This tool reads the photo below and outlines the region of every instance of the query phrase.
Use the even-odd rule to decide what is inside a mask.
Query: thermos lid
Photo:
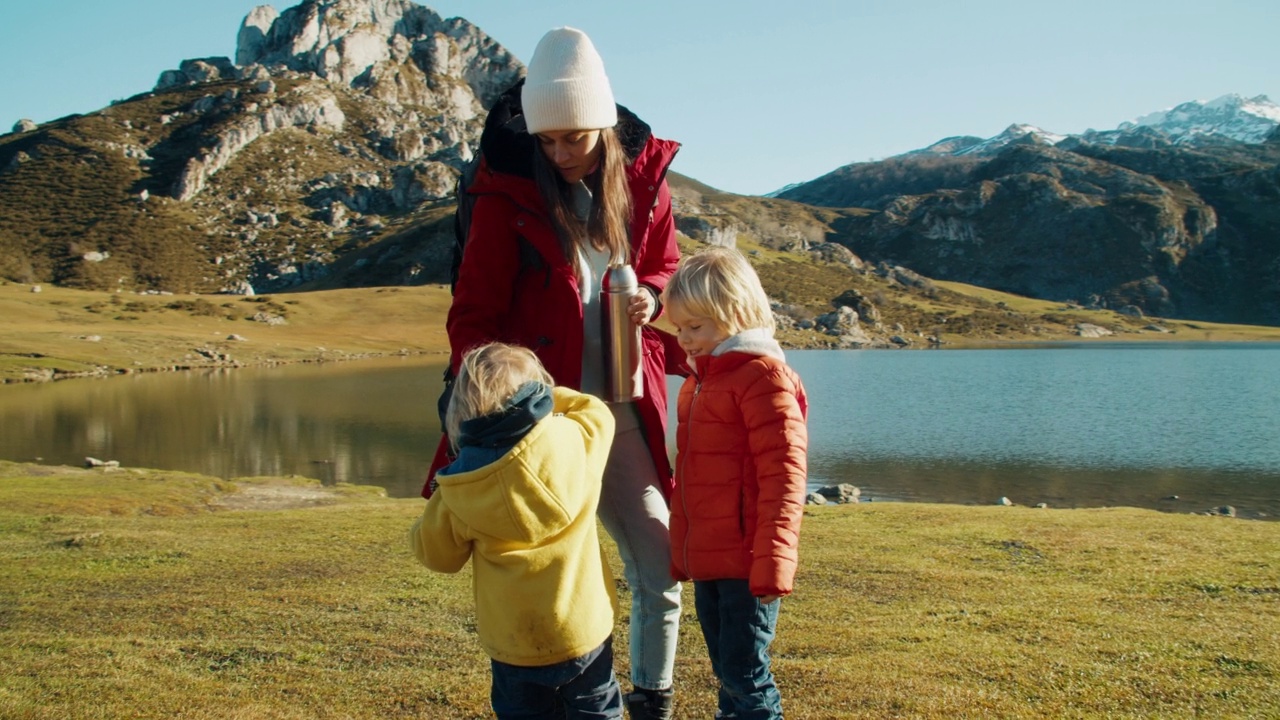
[[[610,266],[604,276],[602,286],[604,291],[616,291],[633,290],[638,287],[637,277],[632,267],[628,264]]]

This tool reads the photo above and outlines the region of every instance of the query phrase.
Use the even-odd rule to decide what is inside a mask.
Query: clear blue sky
[[[1229,93],[1265,95],[1280,103],[1280,3],[1273,0],[1079,0],[1072,2],[973,0],[678,0],[442,0],[425,3],[445,17],[462,15],[527,62],[540,35],[553,26],[570,25],[586,30],[602,53],[618,100],[648,120],[658,134],[684,143],[674,169],[723,190],[756,195],[819,176],[842,165],[900,154],[952,135],[993,136],[1017,121],[1060,133],[1113,128],[1121,122],[1189,100],[1208,100]],[[0,0],[0,132],[7,132],[20,117],[41,122],[89,111],[152,88],[160,73],[186,58],[234,55],[236,33],[255,0]]]

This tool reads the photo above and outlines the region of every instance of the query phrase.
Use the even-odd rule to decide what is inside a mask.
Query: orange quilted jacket
[[[798,537],[807,487],[807,399],[799,376],[785,363],[781,350],[767,332],[749,330],[723,342],[713,355],[697,357],[693,375],[687,378],[679,394],[675,491],[671,499],[672,575],[679,580],[747,579],[755,596],[790,594],[798,558]]]

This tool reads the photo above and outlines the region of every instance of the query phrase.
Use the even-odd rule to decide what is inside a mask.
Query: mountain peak
[[[279,17],[279,13],[270,5],[263,5],[255,7],[243,20],[237,39],[236,64],[243,66],[252,64],[260,57],[268,35],[275,20]]]
[[[1233,93],[1208,101],[1197,100],[1183,103],[1171,108],[1144,115],[1132,121],[1121,124],[1118,129],[1123,131],[1142,126],[1151,127],[1166,133],[1180,141],[1201,136],[1216,136],[1247,143],[1263,142],[1280,122],[1280,108],[1264,94],[1249,98]]]
[[[208,58],[198,61],[185,61],[178,70],[163,72],[156,90],[217,80],[255,78],[293,73],[308,74],[345,87],[368,92],[384,100],[431,105],[425,87],[442,76],[455,79],[453,85],[465,84],[482,107],[488,107],[523,71],[522,63],[475,25],[461,18],[444,19],[432,9],[409,0],[305,0],[279,13],[270,5],[254,7],[240,25],[234,66],[228,58]],[[449,103],[460,108],[468,103],[458,96]]]
[[[1104,131],[1089,130],[1077,135],[1056,134],[1026,123],[1013,123],[999,134],[989,138],[962,136],[945,138],[924,148],[907,152],[904,156],[931,155],[959,156],[968,155],[991,155],[1014,143],[1033,143],[1055,145],[1069,138],[1092,143],[1138,147],[1152,147],[1185,144],[1195,145],[1240,142],[1254,144],[1266,141],[1280,126],[1280,108],[1265,93],[1250,97],[1232,93],[1207,101],[1191,101],[1120,124],[1117,129]]]
[[[943,139],[923,149],[908,152],[903,155],[948,155],[952,156],[975,155],[990,155],[1011,144],[1021,144],[1030,143],[1046,145],[1053,145],[1064,139],[1064,136],[1049,132],[1033,125],[1022,123],[1013,123],[998,135],[986,139],[970,136],[956,136]]]

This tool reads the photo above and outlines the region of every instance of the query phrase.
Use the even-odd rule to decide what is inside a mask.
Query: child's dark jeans
[[[518,666],[492,660],[491,705],[499,720],[598,720],[616,720],[622,718],[623,706],[621,692],[613,671],[612,637],[600,646],[581,657],[553,665],[534,667]]]
[[[772,674],[769,647],[775,635],[780,600],[765,605],[751,594],[747,580],[694,581],[696,611],[707,646],[713,671],[720,683],[718,716],[746,720],[774,720],[782,718],[781,699]]]

